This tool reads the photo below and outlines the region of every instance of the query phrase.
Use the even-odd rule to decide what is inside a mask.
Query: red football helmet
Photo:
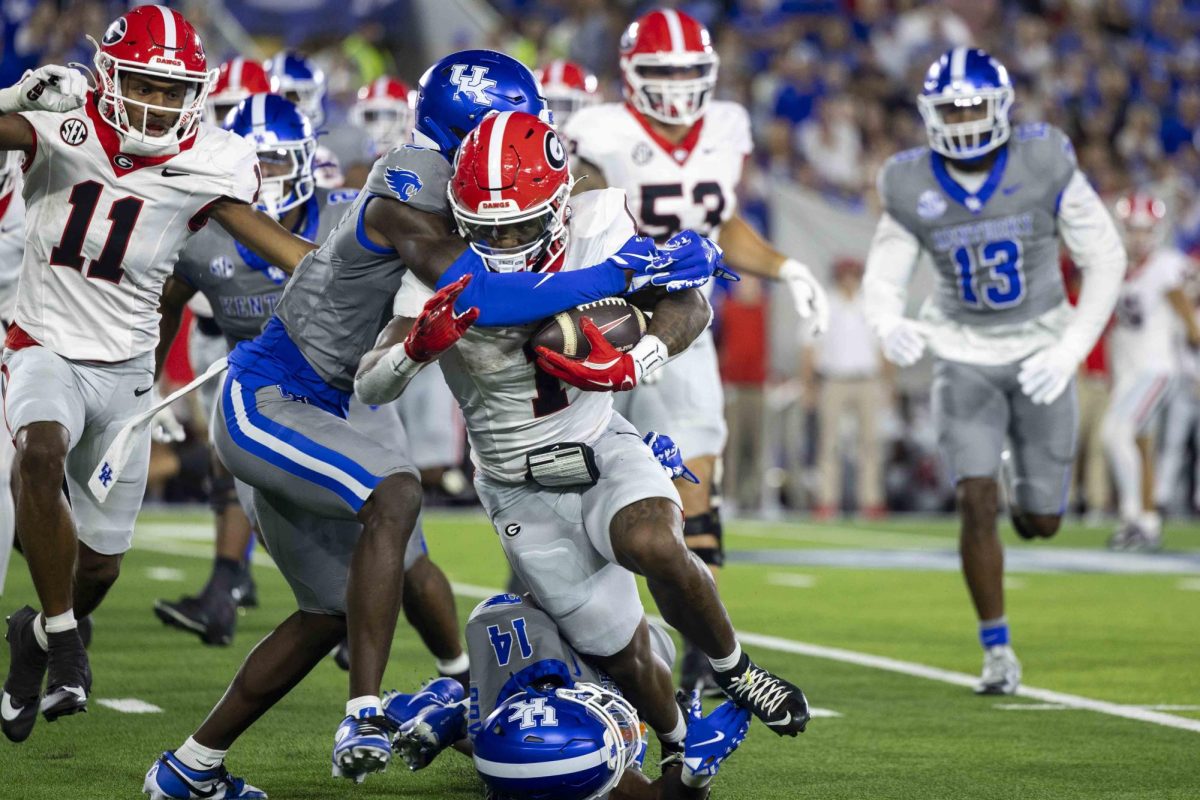
[[[102,118],[128,140],[142,143],[152,150],[175,146],[195,134],[206,98],[217,71],[209,71],[202,43],[195,29],[179,12],[160,6],[139,6],[118,18],[108,27],[97,47],[94,59],[101,96],[99,107]],[[125,94],[122,80],[131,75],[138,75],[158,81],[168,80],[180,85],[181,106],[161,106],[140,101]],[[176,117],[173,125],[163,128],[152,121],[150,112],[161,112]],[[144,112],[141,125],[135,128],[130,124],[128,106],[140,106]]]
[[[624,77],[624,90],[626,98],[638,112],[662,122],[675,125],[691,125],[703,116],[716,83],[719,59],[713,48],[708,29],[690,15],[671,9],[651,11],[631,24],[622,37],[620,49],[620,64]]]
[[[541,85],[553,117],[554,124],[560,129],[572,114],[582,108],[597,104],[600,100],[597,77],[576,63],[562,59],[556,59],[535,71],[535,76]]]
[[[351,120],[357,126],[365,130],[381,152],[389,150],[407,141],[414,121],[414,111],[415,95],[408,85],[396,78],[385,76],[377,79],[359,89],[356,102],[351,111]]]
[[[208,96],[205,107],[207,120],[212,124],[221,126],[230,110],[243,100],[254,94],[267,93],[271,91],[269,78],[259,62],[238,56],[219,65],[216,81]]]
[[[567,203],[572,183],[566,151],[554,128],[532,115],[521,112],[500,112],[490,115],[463,140],[455,160],[455,171],[448,188],[449,201],[461,235],[482,258],[489,269],[498,272],[556,271],[565,252],[567,237]]]
[[[1166,205],[1161,199],[1151,194],[1140,192],[1134,192],[1118,200],[1116,206],[1117,216],[1125,228],[1155,228],[1166,218]]]

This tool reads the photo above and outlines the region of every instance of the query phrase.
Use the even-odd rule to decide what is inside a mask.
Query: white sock
[[[379,696],[361,696],[347,701],[346,708],[346,715],[352,717],[358,718],[361,711],[368,710],[373,710],[375,715],[382,713],[382,704]]]
[[[727,672],[735,668],[741,660],[742,654],[742,650],[739,642],[735,642],[735,647],[732,653],[724,658],[714,659],[709,659],[711,665],[716,672]]]
[[[659,735],[661,740],[670,743],[678,743],[683,742],[686,737],[687,729],[686,721],[681,710],[677,707],[677,720],[673,729],[668,733]]]
[[[469,656],[464,652],[457,657],[449,660],[444,661],[439,659],[435,661],[436,668],[439,674],[445,676],[451,676],[466,672],[469,668]]]
[[[50,617],[44,617],[44,623],[46,634],[57,633],[77,629],[77,623],[72,609],[61,614]]]
[[[45,651],[48,651],[48,640],[46,631],[44,625],[45,620],[43,615],[39,613],[35,618],[33,626],[35,638],[39,647]]]
[[[202,771],[212,770],[222,764],[228,751],[208,748],[196,742],[193,737],[189,737],[183,745],[175,751],[175,755],[181,763],[193,770]]]

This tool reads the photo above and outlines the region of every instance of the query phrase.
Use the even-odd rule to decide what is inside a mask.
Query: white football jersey
[[[576,156],[600,168],[608,185],[624,190],[640,233],[661,242],[680,230],[690,229],[715,240],[720,227],[737,210],[736,190],[742,175],[744,160],[753,150],[749,118],[745,109],[737,103],[714,100],[680,144],[672,145],[651,129],[645,119],[625,103],[609,103],[582,109],[572,115],[563,130]],[[576,166],[575,177],[582,177],[583,168]]]
[[[1175,248],[1164,247],[1156,250],[1140,266],[1130,265],[1116,308],[1116,323],[1109,339],[1110,355],[1114,376],[1118,378],[1146,371],[1175,372],[1178,367],[1173,338],[1176,322],[1176,314],[1166,296],[1172,290],[1182,286],[1187,267],[1187,257]]]
[[[42,111],[21,112],[37,134],[34,151],[24,164],[28,235],[23,261],[14,323],[34,340],[67,359],[118,362],[154,349],[158,341],[160,291],[188,237],[204,225],[204,209],[223,197],[253,203],[261,184],[255,147],[244,138],[206,124],[173,155],[142,157],[120,153],[120,135],[101,119],[92,93],[82,108],[65,114]]]
[[[594,443],[608,427],[613,405],[611,393],[584,391],[566,384],[536,368],[528,341],[539,325],[506,328],[473,327],[439,359],[446,382],[463,410],[473,463],[487,476],[506,483],[525,480],[525,454],[533,449],[563,442]],[[593,266],[614,254],[634,233],[634,225],[626,210],[624,192],[616,188],[583,193],[570,199],[569,239],[561,272]],[[396,315],[416,318],[432,293],[409,271],[395,300]],[[550,272],[546,283],[554,281]]]
[[[13,320],[16,306],[17,293],[26,238],[25,225],[25,202],[21,192],[20,179],[19,175],[14,177],[7,194],[0,198],[0,324],[7,324]]]

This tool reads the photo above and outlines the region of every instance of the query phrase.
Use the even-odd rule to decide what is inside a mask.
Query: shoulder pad
[[[1051,128],[1046,122],[1032,122],[1021,124],[1015,129],[1014,134],[1017,141],[1026,141],[1026,140],[1047,138]]]
[[[929,151],[928,147],[922,146],[899,152],[892,156],[885,165],[896,163],[904,163],[914,161],[918,159],[924,154]]]
[[[488,598],[479,603],[471,613],[469,617],[473,618],[479,615],[486,609],[499,606],[520,605],[523,603],[523,599],[518,595],[509,593],[501,593]]]

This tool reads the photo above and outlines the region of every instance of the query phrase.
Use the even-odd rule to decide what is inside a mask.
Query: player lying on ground
[[[359,359],[372,345],[387,318],[396,289],[408,270],[430,286],[472,275],[470,298],[486,324],[526,324],[581,303],[625,291],[631,280],[692,283],[707,280],[717,264],[700,248],[672,250],[670,264],[651,244],[632,238],[616,256],[599,261],[595,267],[548,281],[534,274],[490,275],[480,259],[452,229],[446,191],[460,139],[490,110],[545,111],[532,75],[514,59],[488,51],[464,51],[437,62],[423,77],[417,107],[418,131],[432,147],[402,147],[375,163],[365,188],[321,247],[298,267],[263,334],[234,348],[212,430],[218,454],[236,477],[251,486],[263,535],[274,525],[290,549],[276,560],[297,597],[299,609],[255,648],[212,713],[183,746],[154,763],[144,785],[153,797],[199,797],[230,780],[222,763],[233,741],[309,672],[349,631],[350,698],[333,747],[334,774],[359,779],[384,768],[391,755],[379,693],[404,589],[403,559],[420,507],[421,487],[407,455],[353,429],[345,418]],[[362,531],[353,539],[329,536],[330,526],[359,522]],[[477,91],[464,91],[462,84],[487,75]],[[243,797],[260,797],[263,793],[245,787]]]
[[[632,426],[612,410],[612,391],[627,390],[688,346],[708,325],[711,310],[698,289],[668,295],[654,303],[649,332],[625,353],[618,353],[586,317],[582,326],[591,348],[586,360],[570,360],[540,347],[535,361],[530,342],[534,326],[471,327],[475,310],[454,311],[458,286],[434,295],[407,276],[396,304],[401,314],[385,328],[375,349],[364,356],[354,385],[359,399],[383,403],[397,396],[420,368],[439,355],[443,374],[463,410],[476,469],[475,486],[513,569],[573,645],[624,686],[628,698],[669,747],[681,746],[686,724],[673,698],[670,668],[651,655],[634,574],[643,574],[666,620],[700,646],[713,663],[723,690],[781,735],[796,735],[808,722],[807,705],[800,689],[754,665],[741,650],[708,570],[683,544],[679,495]],[[548,125],[525,113],[503,113],[486,119],[461,145],[449,198],[461,231],[490,269],[560,276],[615,252],[634,230],[622,190],[610,189],[567,198],[572,181],[560,139]],[[489,155],[496,152],[515,154],[499,163]],[[696,236],[686,232],[665,246]]]
[[[17,306],[4,354],[6,418],[17,449],[17,528],[42,610],[21,608],[7,622],[11,660],[3,695],[0,728],[14,742],[29,737],[39,709],[48,720],[86,710],[92,674],[75,619],[92,613],[116,580],[144,494],[150,441],[149,427],[140,432],[130,465],[102,506],[86,489],[90,473],[125,423],[151,405],[160,289],[185,242],[210,219],[268,262],[289,271],[313,247],[252,206],[260,180],[254,148],[244,139],[201,122],[201,110],[212,78],[199,37],[182,15],[161,6],[142,6],[112,22],[97,47],[94,91],[80,72],[58,66],[42,67],[0,93],[0,148],[24,154],[27,238]],[[63,491],[64,479],[70,491],[70,506]]]
[[[751,714],[728,701],[703,718],[698,700],[681,692],[678,699],[689,724],[683,746],[662,763],[662,775],[653,781],[641,772],[647,746],[636,713],[624,699],[625,686],[574,649],[553,619],[528,596],[501,594],[479,603],[466,623],[472,680],[469,701],[456,684],[439,678],[413,694],[388,693],[385,697],[385,710],[398,729],[395,746],[413,771],[423,768],[449,746],[471,756],[492,800],[551,798],[558,800],[703,800],[718,769],[745,738]],[[669,665],[674,662],[675,646],[665,630],[644,621],[654,656]]]
[[[1012,462],[1005,466],[1009,511],[1018,535],[1028,539],[1053,537],[1060,525],[1075,448],[1077,421],[1074,374],[1109,320],[1125,268],[1125,256],[1109,212],[1077,166],[1071,144],[1062,132],[1045,123],[1009,127],[1013,91],[1006,68],[983,50],[960,47],[947,52],[930,67],[918,105],[925,120],[930,145],[893,156],[880,173],[879,187],[884,209],[868,257],[863,285],[868,318],[878,333],[885,357],[903,368],[917,362],[928,344],[936,356],[932,393],[939,443],[956,490],[961,523],[960,549],[964,574],[978,618],[985,665],[976,692],[1012,694],[1020,683],[1021,668],[1010,645],[1003,590],[1003,552],[997,530],[1002,453],[1009,448]],[[920,324],[905,317],[907,287],[922,251],[930,255],[936,271],[936,292],[922,307]],[[1086,276],[1076,309],[1067,304],[1059,262],[1059,235]]]

